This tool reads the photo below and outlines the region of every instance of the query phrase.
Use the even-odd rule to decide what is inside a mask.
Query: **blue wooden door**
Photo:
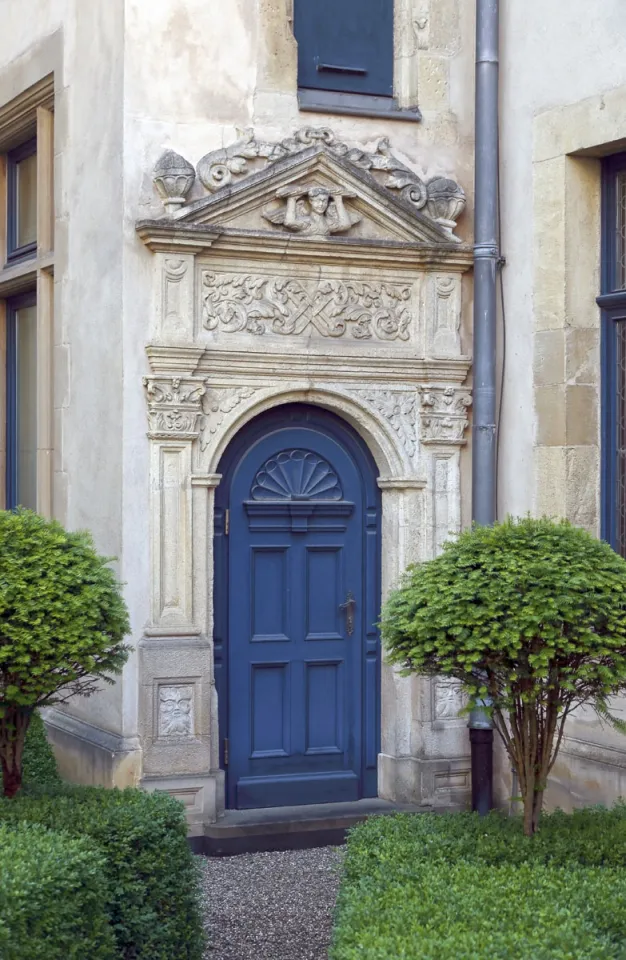
[[[376,761],[378,730],[378,644],[376,635],[377,495],[363,477],[363,459],[346,446],[340,433],[325,429],[334,418],[314,413],[307,420],[283,421],[270,418],[266,429],[248,444],[232,471],[229,488],[227,651],[228,681],[228,804],[240,808],[353,800],[376,793]],[[370,535],[373,570],[368,571],[368,522]]]

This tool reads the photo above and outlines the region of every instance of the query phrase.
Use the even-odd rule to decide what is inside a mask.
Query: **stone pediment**
[[[233,146],[208,154],[198,162],[197,175],[209,195],[187,204],[184,200],[197,174],[189,164],[175,154],[165,154],[155,168],[154,181],[169,214],[161,223],[170,223],[174,231],[207,229],[220,233],[251,235],[279,239],[286,236],[298,241],[327,241],[406,244],[453,249],[460,243],[453,231],[466,203],[462,188],[448,178],[436,177],[426,182],[391,154],[387,141],[380,141],[373,153],[338,142],[330,131],[307,128],[290,139],[276,144],[259,143],[250,131]]]

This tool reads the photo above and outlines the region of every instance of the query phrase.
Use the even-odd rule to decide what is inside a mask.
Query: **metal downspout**
[[[472,520],[479,525],[492,525],[496,519],[496,348],[497,274],[500,258],[498,228],[498,173],[499,25],[499,0],[476,0],[475,173],[475,203],[473,373],[474,410],[472,433]],[[492,766],[493,762],[493,730],[490,718],[481,709],[474,709],[469,719],[472,760],[472,809],[485,814],[493,806]]]

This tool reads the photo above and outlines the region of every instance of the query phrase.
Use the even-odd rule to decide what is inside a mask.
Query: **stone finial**
[[[428,213],[435,222],[440,225],[453,241],[458,242],[458,238],[453,235],[456,223],[465,208],[466,202],[465,194],[461,186],[451,179],[440,177],[435,177],[427,182],[427,205]]]
[[[195,171],[192,165],[183,157],[175,152],[170,150],[163,153],[155,165],[153,173],[153,181],[167,212],[171,217],[183,205],[195,179]]]

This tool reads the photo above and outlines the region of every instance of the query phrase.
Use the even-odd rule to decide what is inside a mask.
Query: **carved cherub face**
[[[308,195],[309,200],[312,210],[316,213],[322,215],[327,211],[330,199],[330,194],[321,188],[320,190],[310,191]]]

